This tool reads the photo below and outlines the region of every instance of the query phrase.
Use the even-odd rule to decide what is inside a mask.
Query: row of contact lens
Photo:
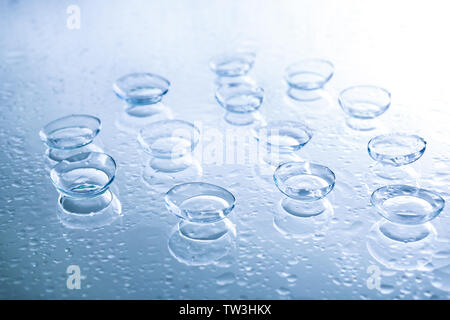
[[[210,67],[219,77],[216,82],[219,86],[216,91],[216,98],[220,105],[226,109],[228,113],[235,115],[226,114],[226,119],[234,119],[238,113],[241,119],[247,118],[247,122],[243,120],[238,121],[234,120],[229,122],[240,125],[248,124],[253,115],[261,106],[263,98],[263,89],[257,86],[253,80],[246,76],[254,65],[255,57],[254,53],[244,52],[224,55],[213,58],[210,63]],[[373,129],[373,120],[383,114],[389,107],[391,103],[391,95],[386,89],[371,85],[360,85],[344,89],[339,95],[339,104],[348,117],[347,122],[353,129],[364,130]],[[292,99],[303,101],[313,101],[321,98],[320,90],[327,84],[334,74],[334,65],[329,61],[322,59],[304,59],[291,64],[285,69],[285,79],[289,87],[288,94]]]
[[[278,141],[297,141],[286,148],[278,142],[276,146],[278,151],[282,150],[283,160],[278,155],[274,164],[284,163],[276,169],[274,177],[276,184],[284,194],[297,200],[309,201],[318,199],[331,190],[334,183],[334,175],[328,168],[303,162],[287,162],[293,158],[292,151],[305,145],[311,138],[310,130],[303,124],[290,121],[280,121],[261,127],[267,130],[276,129]],[[419,224],[431,220],[442,211],[444,204],[443,198],[431,191],[405,185],[391,185],[376,190],[371,197],[372,203],[385,218],[398,223],[409,224]],[[405,171],[398,169],[418,160],[426,150],[426,141],[417,135],[397,134],[388,134],[375,137],[368,142],[368,154],[380,164],[375,170],[378,176],[391,180],[404,177]],[[344,89],[339,95],[339,104],[348,117],[347,124],[354,129],[369,130],[374,128],[372,120],[385,113],[391,103],[391,94],[385,89],[370,85],[362,85]],[[333,77],[334,67],[331,62],[321,59],[305,59],[287,66],[285,79],[290,88],[288,94],[291,98],[304,101],[317,99],[321,96],[317,92]],[[258,109],[263,99],[262,94],[263,90],[247,79],[223,81],[216,92],[216,97],[220,104],[230,112],[242,113],[246,112],[251,113]],[[254,63],[255,55],[244,53],[237,53],[233,55],[224,55],[212,59],[210,67],[220,77],[240,77],[246,75]],[[299,201],[283,205],[287,212],[297,214],[301,212],[318,213],[314,206],[300,205]],[[427,203],[414,208],[411,202],[421,201]],[[246,109],[236,102],[242,102],[251,106]],[[273,163],[271,157],[267,157],[269,163]],[[241,94],[246,99],[238,99]],[[317,168],[322,168],[319,174]],[[247,96],[254,94],[251,99]]]
[[[193,222],[212,223],[222,219],[234,208],[234,197],[222,187],[196,182],[201,175],[201,168],[192,156],[192,152],[199,142],[200,132],[196,126],[183,120],[166,120],[147,123],[139,132],[138,141],[151,158],[144,170],[144,178],[152,187],[161,184],[166,192],[168,184],[172,187],[166,194],[166,203],[169,210],[178,216]],[[266,123],[262,121],[251,129],[255,138],[266,146],[264,162],[276,171],[270,173],[281,192],[288,197],[282,204],[286,212],[298,216],[312,216],[320,214],[325,209],[322,200],[333,188],[335,183],[335,174],[327,167],[300,160],[295,153],[312,139],[312,131],[305,124],[295,121],[279,121]],[[218,76],[216,94],[216,101],[228,111],[224,119],[231,124],[240,125],[252,124],[264,98],[264,90],[256,85],[254,81],[246,76],[254,64],[255,55],[251,53],[237,53],[218,57],[211,60],[210,67]],[[378,190],[371,196],[374,205],[382,215],[393,221],[407,223],[422,223],[435,217],[444,207],[443,199],[430,191],[406,186],[389,186]],[[163,97],[169,90],[170,82],[160,76],[148,73],[134,73],[122,77],[115,82],[113,88],[116,95],[127,103],[127,113],[136,118],[152,118]],[[325,60],[312,59],[300,61],[288,67],[286,73],[286,80],[290,87],[290,96],[300,100],[312,100],[317,98],[318,91],[331,79],[334,71],[333,64]],[[393,166],[406,165],[419,159],[425,150],[425,141],[417,136],[394,134],[372,138],[367,146],[371,157],[381,163]],[[378,117],[390,107],[390,94],[387,90],[373,86],[358,86],[343,90],[339,97],[339,103],[344,111],[352,118],[364,121]],[[83,149],[94,132],[90,126],[72,123],[64,127],[59,134],[46,134],[46,144],[64,146],[66,139],[75,139]],[[402,201],[403,205],[392,206],[392,198],[417,197],[427,202],[429,210],[411,208]],[[85,190],[86,194],[97,187],[78,186],[75,190]],[[66,192],[66,196],[74,196]]]
[[[108,190],[114,178],[116,165],[113,159],[104,153],[92,152],[83,152],[84,147],[91,144],[100,130],[100,120],[92,133],[87,134],[85,122],[91,120],[91,116],[73,115],[53,121],[42,129],[41,136],[50,148],[65,148],[75,153],[52,168],[51,173],[52,180],[61,194],[58,201],[58,214],[62,222],[68,227],[82,228],[102,226],[111,222],[120,215],[120,204],[114,194]],[[166,194],[165,199],[168,210],[181,218],[192,223],[181,222],[169,239],[169,250],[179,261],[189,264],[207,264],[212,252],[222,255],[229,251],[229,226],[226,217],[233,209],[236,201],[233,194],[221,187],[206,183],[196,182],[190,182],[175,185]],[[281,202],[282,207],[288,215],[274,217],[274,225],[281,230],[295,228],[299,221],[289,220],[287,216],[304,217],[320,216],[324,219],[332,213],[329,202],[321,200],[334,188],[335,174],[326,167],[306,162],[285,162],[275,170],[273,177],[277,186],[286,197]],[[433,218],[442,210],[444,202],[437,194],[420,189],[402,186],[389,186],[377,190],[372,197],[372,201],[380,213],[390,220],[402,223],[422,223]],[[425,206],[423,211],[414,216],[404,210],[405,203],[397,209],[404,211],[398,213],[389,201],[394,197],[408,197],[412,195],[430,202],[430,210]],[[156,137],[164,139],[170,138],[174,132],[169,127],[161,123],[149,128],[156,140],[147,147],[149,152],[162,159],[170,159],[168,153],[156,147],[158,143]],[[408,229],[407,238],[397,229],[393,230],[403,236],[396,235],[384,223],[379,229],[385,236],[394,237],[399,241],[408,241],[419,240],[424,237],[423,230]],[[187,249],[193,246],[202,250],[202,256],[194,262]],[[174,152],[174,156],[184,156],[192,147]],[[371,157],[381,157],[381,151],[373,147]],[[371,251],[379,247],[379,241],[370,241]],[[279,148],[283,151],[296,152],[301,146],[294,148]],[[196,145],[200,132],[195,129],[193,144]],[[193,127],[183,122],[169,123],[185,126],[191,131]],[[404,163],[398,158],[396,164]],[[309,224],[306,219],[303,224]],[[66,134],[61,134],[62,129]],[[417,150],[422,150],[424,145]]]
[[[150,157],[143,171],[143,178],[150,188],[159,191],[166,192],[165,201],[169,211],[186,221],[193,222],[193,225],[179,224],[179,232],[184,235],[178,239],[209,240],[215,240],[221,232],[216,233],[214,225],[226,225],[220,223],[233,210],[235,203],[234,195],[222,187],[202,182],[197,182],[202,175],[202,166],[195,158],[193,152],[199,142],[200,136],[200,130],[192,123],[169,116],[162,120],[156,116],[163,115],[170,115],[169,108],[161,103],[162,97],[167,93],[171,83],[158,75],[147,73],[132,73],[119,78],[113,85],[114,93],[127,104],[125,110],[128,116],[141,118],[159,119],[154,121],[149,121],[139,130],[138,137],[139,144]],[[248,108],[251,102],[257,108],[261,102],[255,96],[258,92],[248,85],[249,97],[255,101],[240,102]],[[185,249],[177,250],[176,241],[169,241],[169,248],[177,257],[182,256]],[[221,95],[216,96],[220,104]],[[262,92],[259,92],[259,99],[262,99]],[[238,114],[244,110],[235,109]],[[226,95],[233,92],[222,92]],[[204,223],[207,227],[201,228]],[[241,88],[246,87],[243,83]]]
[[[442,197],[434,192],[416,187],[400,184],[383,186],[371,194],[371,203],[387,221],[379,221],[368,234],[367,247],[371,255],[379,262],[390,268],[402,270],[413,269],[430,261],[432,251],[422,250],[435,239],[435,229],[426,222],[434,218],[443,210],[445,203]],[[268,152],[265,163],[274,165],[282,163],[275,171],[274,178],[276,185],[288,197],[280,201],[283,209],[292,216],[311,217],[314,221],[318,215],[326,220],[334,211],[321,198],[332,190],[335,182],[334,173],[326,167],[306,162],[291,162],[295,158],[294,149],[298,150],[311,139],[310,130],[301,123],[289,121],[279,121],[265,126],[257,126],[257,137],[261,128],[266,130],[275,129],[276,145],[278,152]],[[263,90],[247,79],[236,80],[247,74],[254,62],[254,55],[237,54],[214,58],[211,62],[211,68],[220,77],[233,77],[237,79],[217,81],[220,85],[216,92],[216,99],[229,113],[224,117],[230,124],[241,125],[251,124],[257,117],[253,116],[263,102]],[[420,136],[394,133],[375,137],[370,140],[367,147],[370,157],[377,161],[374,171],[378,176],[389,181],[403,179],[414,170],[403,170],[411,163],[421,158],[426,148],[426,141]],[[391,94],[385,89],[370,85],[362,85],[345,89],[339,93],[339,104],[346,115],[346,123],[350,128],[361,131],[367,131],[375,128],[378,117],[386,112],[391,104]],[[289,86],[288,97],[301,101],[310,101],[320,99],[321,95],[320,91],[333,75],[334,67],[331,62],[319,59],[301,60],[289,66],[286,70],[285,79]],[[285,215],[274,217],[274,226],[281,231],[289,230],[291,234],[298,234],[298,221]],[[278,141],[297,141],[285,149]],[[235,103],[250,103],[247,109]],[[269,133],[267,141],[272,142],[274,137]],[[416,247],[411,247],[410,242],[419,242]],[[239,99],[240,92],[245,99]],[[303,224],[308,224],[307,220],[303,219]]]
[[[326,202],[321,200],[334,188],[335,180],[335,174],[327,167],[301,160],[295,153],[310,141],[313,135],[311,130],[306,124],[296,121],[271,121],[267,123],[256,114],[263,102],[264,90],[246,75],[251,69],[255,61],[255,54],[246,52],[232,54],[217,56],[211,60],[210,66],[219,78],[215,81],[218,86],[215,93],[216,100],[226,110],[225,121],[231,124],[240,126],[253,124],[252,133],[255,139],[264,146],[259,169],[265,169],[269,178],[274,181],[279,190],[286,196],[281,203],[282,207],[287,213],[297,216],[306,217],[315,216],[324,212],[327,208]],[[323,87],[331,78],[333,74],[333,64],[325,60],[304,60],[287,67],[286,80],[291,87],[298,91],[303,91],[303,100],[313,100],[317,90]],[[258,173],[263,176],[263,170]]]

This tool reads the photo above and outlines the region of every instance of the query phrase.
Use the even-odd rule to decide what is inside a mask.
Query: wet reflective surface
[[[181,2],[175,7],[169,2],[130,1],[112,4],[106,1],[77,1],[81,10],[81,30],[69,30],[66,25],[66,4],[61,2],[38,2],[4,1],[0,3],[0,79],[0,100],[3,108],[0,123],[0,298],[126,298],[292,299],[296,298],[407,299],[445,299],[450,297],[450,211],[448,206],[431,222],[432,228],[408,232],[399,239],[422,239],[405,243],[385,237],[397,231],[386,227],[371,233],[372,227],[382,219],[369,202],[372,192],[387,182],[365,176],[374,162],[367,153],[367,142],[375,136],[392,132],[411,132],[427,139],[427,149],[419,161],[409,164],[418,172],[420,188],[438,191],[448,203],[450,196],[450,142],[448,128],[450,97],[447,74],[442,72],[442,61],[448,61],[449,49],[439,47],[449,28],[446,10],[431,10],[420,4],[398,1],[357,2],[345,1],[308,2]],[[243,144],[225,148],[225,137],[214,138],[216,133],[236,132],[250,144],[254,139],[248,126],[233,127],[223,120],[223,111],[214,99],[216,74],[209,69],[209,59],[248,39],[258,46],[258,55],[250,74],[265,91],[265,100],[260,112],[266,120],[305,121],[314,131],[314,137],[298,153],[303,159],[331,167],[337,178],[334,189],[326,198],[324,213],[308,218],[286,214],[279,204],[283,197],[272,181],[267,182],[253,171],[253,162],[234,160],[235,150],[245,150]],[[198,125],[203,136],[193,154],[202,163],[203,176],[197,180],[225,187],[236,197],[236,207],[227,217],[236,230],[219,227],[199,237],[215,239],[210,241],[192,240],[189,235],[199,235],[193,226],[179,228],[179,219],[165,209],[163,193],[155,191],[142,181],[142,170],[149,160],[136,139],[141,122],[136,120],[129,131],[117,129],[116,122],[123,119],[124,104],[111,90],[112,83],[125,74],[140,71],[163,75],[173,84],[162,102],[171,108],[175,117]],[[123,215],[91,229],[78,214],[73,224],[61,222],[57,207],[58,194],[45,167],[45,148],[37,133],[47,122],[72,113],[92,114],[102,120],[102,130],[93,143],[102,140],[104,151],[116,160],[118,167],[112,191],[120,201]],[[338,103],[338,92],[356,83],[380,84],[392,92],[392,106],[378,118],[380,125],[368,133],[347,128],[344,114]],[[300,59],[302,51],[318,58],[326,53],[337,69],[318,100],[303,103],[288,96],[284,73],[287,63]],[[67,269],[68,265],[79,265],[83,278],[80,290],[67,290]],[[380,289],[367,288],[370,265],[380,269]],[[424,24],[416,22],[425,12],[438,16]],[[430,47],[437,47],[431,59],[427,59]]]

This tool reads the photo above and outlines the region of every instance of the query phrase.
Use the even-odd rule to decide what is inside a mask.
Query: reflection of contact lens
[[[58,200],[58,208],[57,213],[60,220],[66,227],[74,229],[86,229],[102,227],[108,225],[122,215],[122,211],[121,204],[114,194],[109,190],[108,190],[102,194],[92,198],[74,198],[62,195],[61,194]]]
[[[232,254],[235,246],[234,231],[229,229],[231,223],[227,222],[220,226],[220,231],[211,238],[208,235],[206,238],[202,238],[206,234],[196,233],[196,236],[203,239],[193,239],[189,237],[191,231],[190,227],[186,225],[175,226],[168,240],[168,249],[170,253],[175,259],[181,263],[192,266],[199,266],[212,264],[217,262],[228,255]],[[210,224],[203,224],[201,228],[208,228]],[[221,228],[225,226],[225,230]]]
[[[333,207],[327,199],[320,201],[321,208],[320,214],[307,216],[298,216],[290,212],[286,212],[286,208],[283,207],[283,202],[280,203],[281,207],[277,211],[273,219],[273,224],[276,230],[286,237],[290,237],[298,239],[304,239],[324,234],[328,229],[330,221],[334,214],[334,210]]]
[[[192,223],[186,220],[181,220],[178,225],[180,233],[184,236],[188,238],[193,240],[206,241],[216,240],[223,236],[231,230],[234,235],[235,231],[234,226],[229,219],[222,219],[222,220],[212,223],[205,224],[201,223]]]
[[[397,225],[385,220],[374,224],[369,233],[366,245],[369,252],[372,257],[387,268],[394,270],[416,270],[422,268],[428,264],[431,260],[436,248],[436,231],[432,225],[428,223],[422,225],[412,226]]]
[[[91,143],[87,145],[76,149],[58,149],[48,148],[46,152],[46,157],[49,164],[53,164],[52,167],[61,161],[68,158],[80,153],[95,152],[103,153],[103,149],[99,146],[93,143]]]

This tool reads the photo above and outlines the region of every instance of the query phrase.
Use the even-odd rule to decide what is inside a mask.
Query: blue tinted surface
[[[258,298],[275,299],[322,298],[376,299],[383,298],[450,298],[450,204],[432,222],[438,234],[432,258],[418,270],[391,270],[373,258],[366,248],[367,233],[381,218],[370,205],[370,193],[387,183],[372,175],[370,168],[374,163],[367,153],[367,142],[374,136],[392,131],[418,134],[427,140],[427,150],[422,158],[411,165],[420,175],[419,186],[438,192],[448,203],[450,199],[450,144],[448,124],[450,117],[448,78],[450,49],[446,41],[450,23],[443,8],[403,1],[247,1],[125,1],[76,1],[81,11],[81,29],[67,29],[67,8],[72,1],[5,1],[0,1],[0,298],[124,298],[169,299],[198,298],[221,299]],[[256,62],[249,74],[264,89],[265,95],[260,111],[265,120],[304,120],[314,131],[314,138],[298,153],[302,158],[327,166],[336,174],[336,188],[326,197],[333,207],[327,221],[288,223],[289,230],[283,231],[281,220],[274,221],[282,196],[271,179],[258,178],[252,164],[203,163],[203,181],[224,187],[236,196],[236,205],[229,218],[236,228],[236,238],[222,242],[229,248],[223,256],[215,246],[210,256],[219,260],[209,264],[189,266],[173,258],[167,243],[178,220],[165,209],[163,195],[150,190],[140,177],[146,159],[134,133],[119,131],[115,124],[123,114],[124,104],[112,92],[112,83],[121,76],[133,72],[152,72],[168,79],[172,85],[162,102],[172,108],[175,117],[201,125],[202,133],[209,129],[232,130],[253,140],[249,127],[232,127],[223,120],[224,111],[214,99],[215,75],[209,69],[209,58],[239,47],[256,50]],[[57,193],[50,180],[43,157],[45,148],[37,135],[42,126],[56,118],[71,113],[91,114],[102,119],[102,130],[96,140],[117,161],[118,169],[113,188],[122,204],[124,217],[96,231],[66,229],[56,216]],[[381,126],[371,132],[357,132],[346,127],[344,114],[337,103],[338,93],[347,86],[370,82],[388,88],[392,95],[392,106],[379,118]],[[335,64],[335,74],[318,101],[298,102],[287,97],[283,71],[290,62],[309,57],[327,58]],[[79,265],[83,277],[80,290],[68,290],[66,284],[68,265]],[[381,270],[379,289],[367,285],[372,264]],[[210,142],[211,136],[205,134],[201,143],[205,148]],[[233,154],[233,148],[227,147],[224,154]],[[292,236],[298,230],[303,236]]]

